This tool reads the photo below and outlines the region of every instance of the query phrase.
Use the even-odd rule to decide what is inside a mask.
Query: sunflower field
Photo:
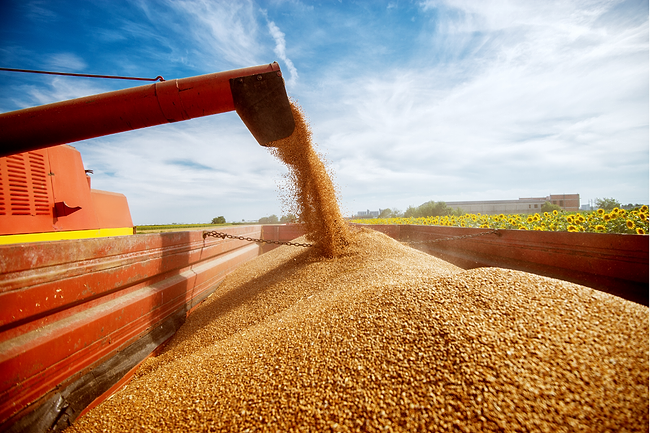
[[[529,214],[500,214],[496,215],[466,214],[459,216],[450,215],[430,217],[411,218],[355,219],[351,222],[363,224],[426,225],[496,229],[581,232],[602,233],[635,234],[643,235],[648,233],[648,206],[644,206],[630,210],[615,208],[610,211],[602,210],[572,213],[562,211],[558,211]]]

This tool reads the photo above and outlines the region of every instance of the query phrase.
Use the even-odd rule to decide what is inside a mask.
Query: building
[[[357,212],[357,217],[362,218],[377,218],[380,214],[380,212],[378,211],[373,211],[368,210],[364,211],[361,211]]]
[[[568,211],[578,211],[580,208],[580,198],[579,194],[556,194],[545,197],[540,197],[520,198],[517,200],[497,200],[475,201],[453,201],[445,202],[447,206],[454,209],[459,208],[466,213],[497,214],[533,213],[540,212],[543,204],[547,202],[557,205],[561,208]]]

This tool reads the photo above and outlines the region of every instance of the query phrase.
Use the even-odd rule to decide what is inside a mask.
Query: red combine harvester
[[[85,410],[97,404],[130,377],[129,372],[178,329],[191,309],[208,296],[231,270],[271,248],[235,239],[204,239],[200,231],[131,236],[133,225],[125,196],[91,189],[79,152],[65,143],[235,110],[261,146],[290,135],[295,127],[280,68],[277,63],[253,67],[157,83],[0,114],[0,431],[61,431]],[[302,234],[296,229],[267,228],[257,225],[224,228],[230,235],[288,241]]]

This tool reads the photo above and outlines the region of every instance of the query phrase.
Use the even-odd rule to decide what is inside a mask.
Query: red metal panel
[[[126,198],[120,194],[91,190],[84,168],[80,153],[71,146],[61,145],[42,150],[27,152],[0,158],[0,235],[39,233],[58,231],[90,230],[104,228],[124,228],[133,226]]]
[[[126,197],[122,194],[98,190],[90,189],[93,207],[97,216],[99,228],[118,228],[133,227],[133,223],[131,217]]]
[[[0,246],[0,358],[0,424],[32,402],[36,401],[57,386],[63,386],[88,369],[106,360],[172,315],[188,310],[214,288],[231,270],[261,253],[259,246],[244,241],[209,238],[203,239],[201,230],[125,237]],[[229,234],[257,238],[261,237],[261,226],[224,227]]]
[[[89,187],[80,153],[70,146],[56,146],[46,150],[50,165],[49,179],[51,179],[55,205],[54,226],[55,230],[83,230],[100,228],[97,219],[93,206]],[[77,209],[66,215],[56,211],[56,204],[60,204],[72,209]]]
[[[281,225],[262,225],[262,238],[266,240],[279,241],[284,242],[291,241],[305,234],[305,229],[303,224],[285,224]],[[261,250],[265,253],[281,246],[277,244],[263,244]]]

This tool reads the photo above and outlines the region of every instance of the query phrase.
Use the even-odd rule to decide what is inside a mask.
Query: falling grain
[[[291,203],[295,208],[299,221],[305,224],[308,241],[315,242],[321,254],[327,257],[335,257],[342,254],[350,240],[348,230],[341,215],[335,189],[328,173],[321,159],[315,151],[313,146],[311,130],[300,107],[292,100],[291,105],[296,127],[294,132],[290,137],[271,143],[272,152],[289,168],[289,178],[287,194]]]

